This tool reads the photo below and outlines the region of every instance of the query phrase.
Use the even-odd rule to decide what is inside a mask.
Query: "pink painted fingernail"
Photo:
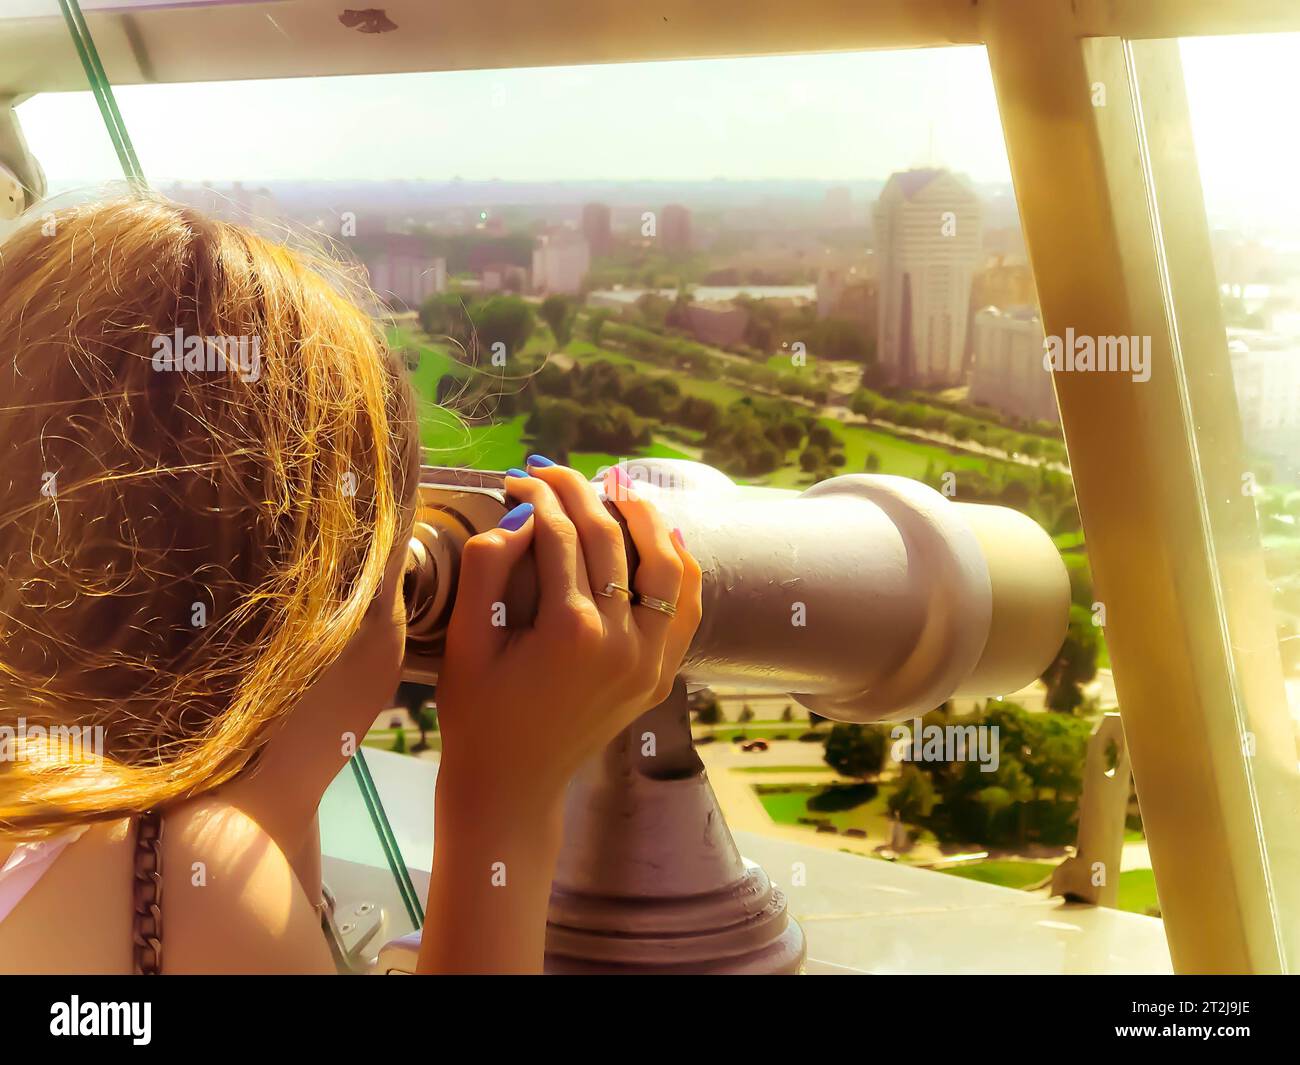
[[[677,540],[679,545],[684,549],[685,547],[684,536],[679,527],[674,527],[672,531],[673,534]]]
[[[624,488],[631,487],[631,480],[621,466],[612,466],[611,473],[616,484]]]

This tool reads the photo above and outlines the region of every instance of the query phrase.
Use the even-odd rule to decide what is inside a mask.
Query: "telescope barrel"
[[[1017,689],[1039,676],[1060,649],[1068,621],[1069,585],[1064,565],[1050,538],[1029,518],[1009,508],[954,502],[919,482],[893,476],[844,475],[800,491],[738,486],[712,467],[680,460],[643,459],[624,464],[638,492],[655,501],[669,525],[679,527],[703,571],[703,617],[680,673],[689,686],[726,685],[790,695],[809,710],[840,721],[872,721],[924,713],[955,695],[998,696]],[[503,486],[468,488],[464,471],[428,471],[428,482],[448,474],[461,485],[424,483],[413,550],[417,560],[407,672],[412,679],[433,680],[456,575],[459,542],[498,519],[505,507]],[[507,626],[528,624],[536,608],[536,573],[526,566],[517,574],[506,600]]]

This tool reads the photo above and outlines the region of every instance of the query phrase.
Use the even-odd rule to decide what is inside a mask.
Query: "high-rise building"
[[[587,203],[582,210],[582,231],[593,255],[602,255],[607,253],[612,245],[611,212],[609,206],[601,203]]]
[[[658,237],[661,245],[668,253],[684,253],[690,251],[692,245],[691,224],[691,213],[687,207],[671,203],[662,209],[658,221]]]
[[[426,239],[414,235],[386,233],[358,248],[356,254],[366,267],[372,291],[390,305],[417,307],[432,295],[446,291],[446,260],[433,254]]]
[[[533,291],[542,294],[578,294],[590,269],[590,249],[585,236],[570,229],[555,228],[537,237],[533,250],[532,281]]]
[[[879,281],[878,364],[891,383],[924,387],[945,387],[962,383],[972,281],[981,259],[981,207],[976,193],[965,180],[943,169],[915,169],[891,175],[874,209],[874,241]]]
[[[1044,330],[1035,309],[1026,305],[1001,309],[989,306],[974,315],[972,327],[973,362],[971,371],[969,401],[1026,421],[1059,422],[1059,414],[1052,383],[1051,372],[1044,365]]]
[[[1252,450],[1262,453],[1273,461],[1276,474],[1293,478],[1300,467],[1300,382],[1300,339],[1281,336],[1261,330],[1229,328],[1227,334],[1231,367],[1245,444]]]

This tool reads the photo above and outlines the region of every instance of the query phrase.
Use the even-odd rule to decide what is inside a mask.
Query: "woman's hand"
[[[617,467],[606,476],[606,493],[626,519],[639,556],[635,591],[676,606],[675,617],[617,594],[601,595],[609,584],[629,586],[622,530],[580,474],[533,455],[529,473],[513,470],[507,488],[521,502],[496,529],[468,540],[436,692],[443,747],[437,786],[435,847],[418,972],[539,972],[543,962],[547,908],[561,836],[563,789],[576,769],[640,714],[665,699],[700,619],[701,571],[676,532],[670,535],[655,507],[635,493]],[[539,600],[535,622],[524,629],[500,624],[510,573],[531,546],[538,570]]]
[[[582,474],[534,455],[527,474],[507,478],[508,491],[520,504],[502,527],[473,537],[464,547],[458,591],[437,688],[443,772],[484,774],[483,787],[494,791],[494,800],[544,801],[561,791],[575,770],[643,712],[665,699],[700,619],[701,572],[676,530],[670,534],[656,508],[632,489],[622,470],[614,466],[606,476],[606,495],[623,514],[640,558],[632,590],[677,606],[676,617],[630,601],[625,594],[601,595],[608,584],[630,586],[622,531]],[[535,554],[539,589],[538,611],[533,626],[524,629],[502,626],[506,587],[512,571],[531,546]]]

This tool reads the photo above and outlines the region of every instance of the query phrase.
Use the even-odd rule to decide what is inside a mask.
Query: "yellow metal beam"
[[[1243,755],[1242,702],[1228,633],[1204,471],[1194,443],[1183,362],[1184,349],[1199,353],[1192,373],[1216,377],[1196,382],[1197,415],[1216,438],[1213,484],[1221,495],[1227,470],[1241,470],[1240,436],[1196,172],[1184,175],[1180,202],[1157,203],[1156,178],[1169,176],[1169,154],[1153,167],[1133,47],[1117,39],[1077,39],[1068,0],[986,0],[981,11],[1016,191],[1046,331],[1051,335],[1151,336],[1151,378],[1141,383],[1122,373],[1056,373],[1055,383],[1099,598],[1105,605],[1108,642],[1173,963],[1182,972],[1277,972],[1286,968],[1251,764]],[[1159,135],[1191,149],[1175,43],[1165,42],[1147,52],[1147,69],[1164,87]],[[1237,480],[1235,495],[1218,505],[1242,530],[1254,516]],[[1192,295],[1201,304],[1194,337],[1179,337],[1179,313]],[[1236,543],[1246,568],[1261,574],[1258,544],[1242,534]],[[1294,739],[1271,728],[1267,739],[1294,765]],[[1185,256],[1176,294],[1169,277],[1169,253]]]
[[[365,34],[338,21],[344,5],[332,0],[283,0],[98,11],[86,0],[86,18],[113,84],[189,82],[424,71],[515,68],[982,44],[982,0],[772,0],[660,0],[652,5],[593,0],[475,0],[471,3],[388,0],[381,6],[395,30]],[[1287,0],[1075,0],[1068,11],[1072,36],[1158,37],[1300,30],[1300,4]],[[53,0],[48,18],[15,17],[0,10],[0,97],[87,88]],[[17,9],[30,12],[30,0]]]

